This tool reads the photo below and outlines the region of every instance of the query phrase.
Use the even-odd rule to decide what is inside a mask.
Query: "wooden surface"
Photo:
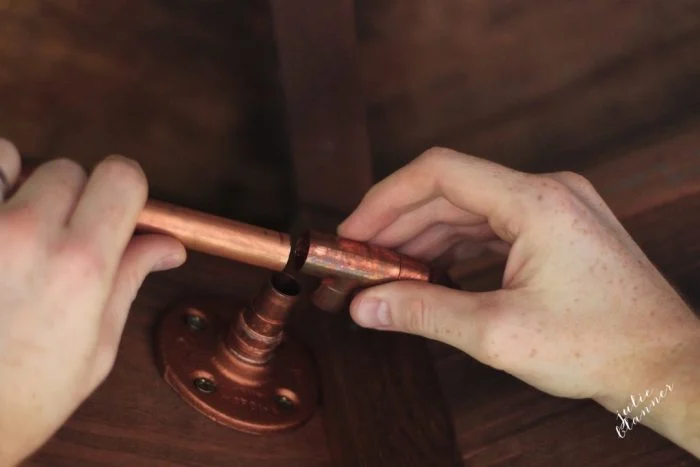
[[[671,127],[700,110],[700,32],[700,4],[695,0],[591,0],[584,2],[573,0],[357,0],[356,7],[360,73],[367,102],[368,125],[377,177],[383,177],[434,144],[447,146],[530,170],[588,167],[601,160],[603,153]],[[158,197],[242,219],[281,226],[294,218],[288,147],[272,20],[268,2],[193,0],[116,0],[96,3],[89,0],[7,0],[0,3],[0,134],[18,141],[24,151],[43,158],[69,156],[90,165],[106,154],[119,151],[142,162]]]
[[[700,3],[694,0],[675,0],[663,2],[655,0],[492,0],[360,0],[357,7],[363,73],[368,101],[369,128],[379,176],[386,175],[432,145],[442,145],[525,169],[582,168],[600,160],[601,152],[664,128],[700,111],[700,60]]]
[[[329,416],[324,420],[334,464],[340,466],[384,467],[387,463],[404,466],[454,466],[459,464],[459,454],[451,418],[444,402],[433,364],[422,339],[397,334],[391,335],[363,330],[352,325],[347,312],[332,315],[315,309],[302,324],[310,336],[321,373],[324,405]],[[306,0],[295,2],[272,0],[272,7],[285,100],[285,104],[301,220],[308,228],[336,230],[327,223],[329,213],[346,213],[352,210],[372,184],[373,168],[368,138],[364,99],[359,78],[353,2],[349,0]]]
[[[284,98],[287,131],[289,136],[297,199],[303,206],[329,209],[335,212],[347,213],[351,211],[374,181],[366,118],[366,109],[358,65],[354,4],[351,0],[301,0],[295,3],[284,0],[272,0],[271,4]]]
[[[176,0],[94,2],[90,0],[10,0],[0,2],[0,134],[15,141],[23,152],[44,159],[69,156],[89,167],[110,153],[121,153],[138,160],[148,175],[153,193],[161,198],[243,220],[280,227],[290,222],[292,192],[277,81],[274,43],[267,2]]]

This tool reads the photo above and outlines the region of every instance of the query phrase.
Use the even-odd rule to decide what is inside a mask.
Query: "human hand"
[[[445,149],[433,149],[370,189],[354,213],[338,228],[338,235],[360,241],[366,241],[426,260],[448,256],[474,244],[488,245],[509,254],[501,290],[476,294],[422,283],[398,282],[373,287],[358,294],[351,304],[352,317],[360,326],[413,333],[450,344],[486,364],[505,371],[550,394],[572,398],[593,398],[613,412],[623,410],[632,395],[673,384],[673,394],[642,421],[700,456],[700,395],[700,321],[642,252],[586,179],[571,173],[536,175],[521,173],[496,164]]]
[[[129,308],[147,273],[179,266],[185,259],[185,248],[175,239],[158,235],[132,236],[138,216],[147,199],[147,182],[138,164],[122,157],[110,157],[97,166],[89,179],[78,165],[67,160],[55,160],[39,166],[12,197],[0,206],[0,346],[0,465],[12,465],[19,462],[45,442],[106,377],[112,368]],[[0,168],[10,184],[16,183],[20,170],[20,158],[14,146],[0,139]]]

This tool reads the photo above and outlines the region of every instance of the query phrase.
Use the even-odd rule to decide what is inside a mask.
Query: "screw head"
[[[195,379],[193,383],[196,388],[202,393],[209,394],[213,393],[216,389],[216,385],[213,380],[208,378],[200,377]]]
[[[192,313],[188,313],[185,317],[185,324],[193,331],[199,331],[203,330],[206,326],[205,319],[201,316],[197,314]]]
[[[278,408],[282,411],[288,412],[295,409],[295,405],[294,401],[287,397],[283,395],[276,395],[275,402]]]

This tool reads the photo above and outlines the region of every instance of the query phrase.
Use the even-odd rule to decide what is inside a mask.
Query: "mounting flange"
[[[319,397],[316,373],[311,357],[299,344],[281,332],[299,292],[299,286],[291,276],[276,274],[254,302],[249,306],[240,307],[238,313],[231,303],[210,300],[180,305],[167,312],[160,323],[156,334],[159,364],[165,380],[187,403],[212,420],[234,429],[251,434],[266,434],[288,430],[303,424],[313,415]]]

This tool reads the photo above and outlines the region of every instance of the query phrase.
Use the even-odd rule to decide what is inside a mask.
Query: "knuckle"
[[[72,160],[65,158],[60,158],[52,161],[47,164],[50,164],[52,169],[57,171],[66,176],[74,179],[78,179],[85,178],[86,175],[84,169],[76,162]]]
[[[597,191],[591,182],[587,178],[580,174],[574,172],[568,171],[564,171],[557,174],[559,178],[563,181],[563,183],[575,190],[581,191],[584,194],[589,195],[593,194],[597,194]]]
[[[50,169],[56,176],[56,182],[51,184],[48,194],[52,195],[54,200],[59,202],[74,198],[78,189],[84,182],[86,178],[86,174],[83,168],[75,162],[67,159],[58,159],[49,163]]]
[[[447,160],[453,159],[457,153],[447,148],[439,147],[432,147],[421,154],[417,159],[417,163],[421,165],[432,166],[439,165],[443,163]]]
[[[553,208],[556,212],[565,214],[568,213],[578,213],[582,206],[581,202],[567,185],[558,180],[545,176],[535,175],[535,192],[537,199],[547,203],[547,206]]]
[[[131,159],[126,158],[122,156],[110,156],[101,162],[96,169],[98,171],[110,179],[118,180],[121,185],[127,184],[131,190],[137,190],[141,191],[145,194],[147,190],[147,182],[146,177],[139,163]]]

